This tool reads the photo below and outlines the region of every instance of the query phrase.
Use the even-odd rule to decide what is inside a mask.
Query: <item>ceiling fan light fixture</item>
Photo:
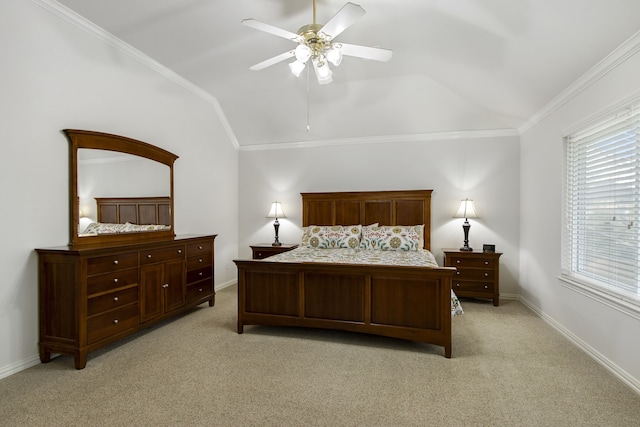
[[[327,60],[333,64],[335,66],[339,66],[342,60],[342,53],[340,49],[341,45],[337,44],[333,44],[327,52],[326,55]]]
[[[295,56],[297,60],[298,61],[304,64],[307,62],[312,55],[312,49],[308,46],[305,44],[300,43],[296,48],[295,51]]]
[[[332,82],[332,72],[328,64],[324,58],[318,59],[313,58],[313,63],[318,82],[320,84],[327,84]]]
[[[296,61],[289,63],[289,67],[292,73],[297,77],[299,77],[301,73],[304,69],[306,64],[297,60]]]

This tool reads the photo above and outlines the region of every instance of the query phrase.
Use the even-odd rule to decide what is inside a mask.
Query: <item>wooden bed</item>
[[[360,265],[321,263],[288,263],[259,260],[235,260],[238,271],[238,314],[237,333],[242,334],[245,325],[275,325],[335,329],[380,335],[443,346],[445,357],[450,358],[452,353],[451,332],[451,284],[455,268],[416,267],[383,265]],[[430,250],[430,206],[431,190],[401,191],[318,193],[302,193],[303,211],[303,226],[316,225],[346,225],[353,224],[408,225],[425,224],[425,248]]]

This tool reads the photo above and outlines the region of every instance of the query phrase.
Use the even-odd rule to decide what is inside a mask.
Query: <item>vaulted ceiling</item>
[[[267,144],[401,136],[470,131],[511,131],[515,133],[558,95],[640,30],[640,0],[357,0],[367,13],[337,37],[335,41],[392,49],[394,54],[389,63],[345,57],[339,67],[333,67],[333,84],[319,86],[312,76],[308,84],[305,72],[298,78],[292,75],[285,61],[261,71],[251,71],[248,67],[296,47],[291,41],[241,25],[242,20],[249,17],[292,32],[313,21],[313,0],[57,0],[65,6],[135,48],[216,98],[240,147]],[[325,23],[345,4],[345,0],[317,0],[317,23]]]

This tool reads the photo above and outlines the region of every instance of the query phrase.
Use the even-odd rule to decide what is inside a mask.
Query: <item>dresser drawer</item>
[[[184,246],[174,246],[170,247],[143,251],[140,252],[140,264],[145,265],[160,262],[162,262],[174,259],[183,258],[185,251]]]
[[[130,268],[132,269],[118,270],[100,275],[92,276],[87,278],[87,294],[89,296],[106,292],[116,289],[132,285],[136,285],[138,282],[138,268]]]
[[[135,303],[89,318],[87,326],[88,330],[88,343],[91,344],[113,335],[138,326],[138,304]]]
[[[104,312],[125,306],[129,304],[138,302],[138,290],[137,286],[132,287],[108,293],[97,297],[89,298],[87,312],[88,310],[88,316],[92,316]]]
[[[202,255],[189,257],[187,261],[187,269],[192,270],[200,268],[211,265],[211,254],[207,253]]]
[[[461,267],[457,269],[456,274],[453,280],[485,280],[493,282],[494,278],[494,270],[489,270],[474,268],[463,268]]]
[[[207,267],[199,268],[200,269],[191,270],[187,272],[187,283],[192,283],[212,277],[212,270],[211,265]]]
[[[495,266],[496,260],[494,259],[475,257],[469,257],[453,255],[448,255],[447,258],[449,258],[446,263],[450,266],[459,267],[487,268],[492,268]]]
[[[187,287],[186,301],[189,303],[208,297],[213,293],[213,286],[211,282],[212,281],[208,281],[197,284],[192,285]]]
[[[131,252],[120,254],[88,258],[87,263],[87,273],[89,276],[93,275],[100,274],[118,269],[123,269],[137,267],[138,261],[138,252]]]
[[[452,288],[455,293],[462,292],[467,292],[482,293],[491,294],[494,290],[494,286],[493,282],[469,282],[453,280]]]
[[[187,256],[203,255],[212,252],[213,245],[213,241],[209,240],[203,240],[196,243],[192,243],[187,246]]]

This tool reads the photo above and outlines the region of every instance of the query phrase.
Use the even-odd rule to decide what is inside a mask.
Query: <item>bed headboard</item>
[[[413,225],[424,224],[424,248],[430,250],[430,224],[431,214],[430,207],[432,190],[409,190],[407,191],[342,192],[302,193],[302,225],[346,225],[357,224],[368,225],[376,222],[382,225]]]
[[[128,222],[132,224],[149,225],[147,224],[171,225],[171,202],[169,197],[122,197],[118,198],[96,198],[97,206],[97,221],[100,223],[110,223],[123,224]]]

